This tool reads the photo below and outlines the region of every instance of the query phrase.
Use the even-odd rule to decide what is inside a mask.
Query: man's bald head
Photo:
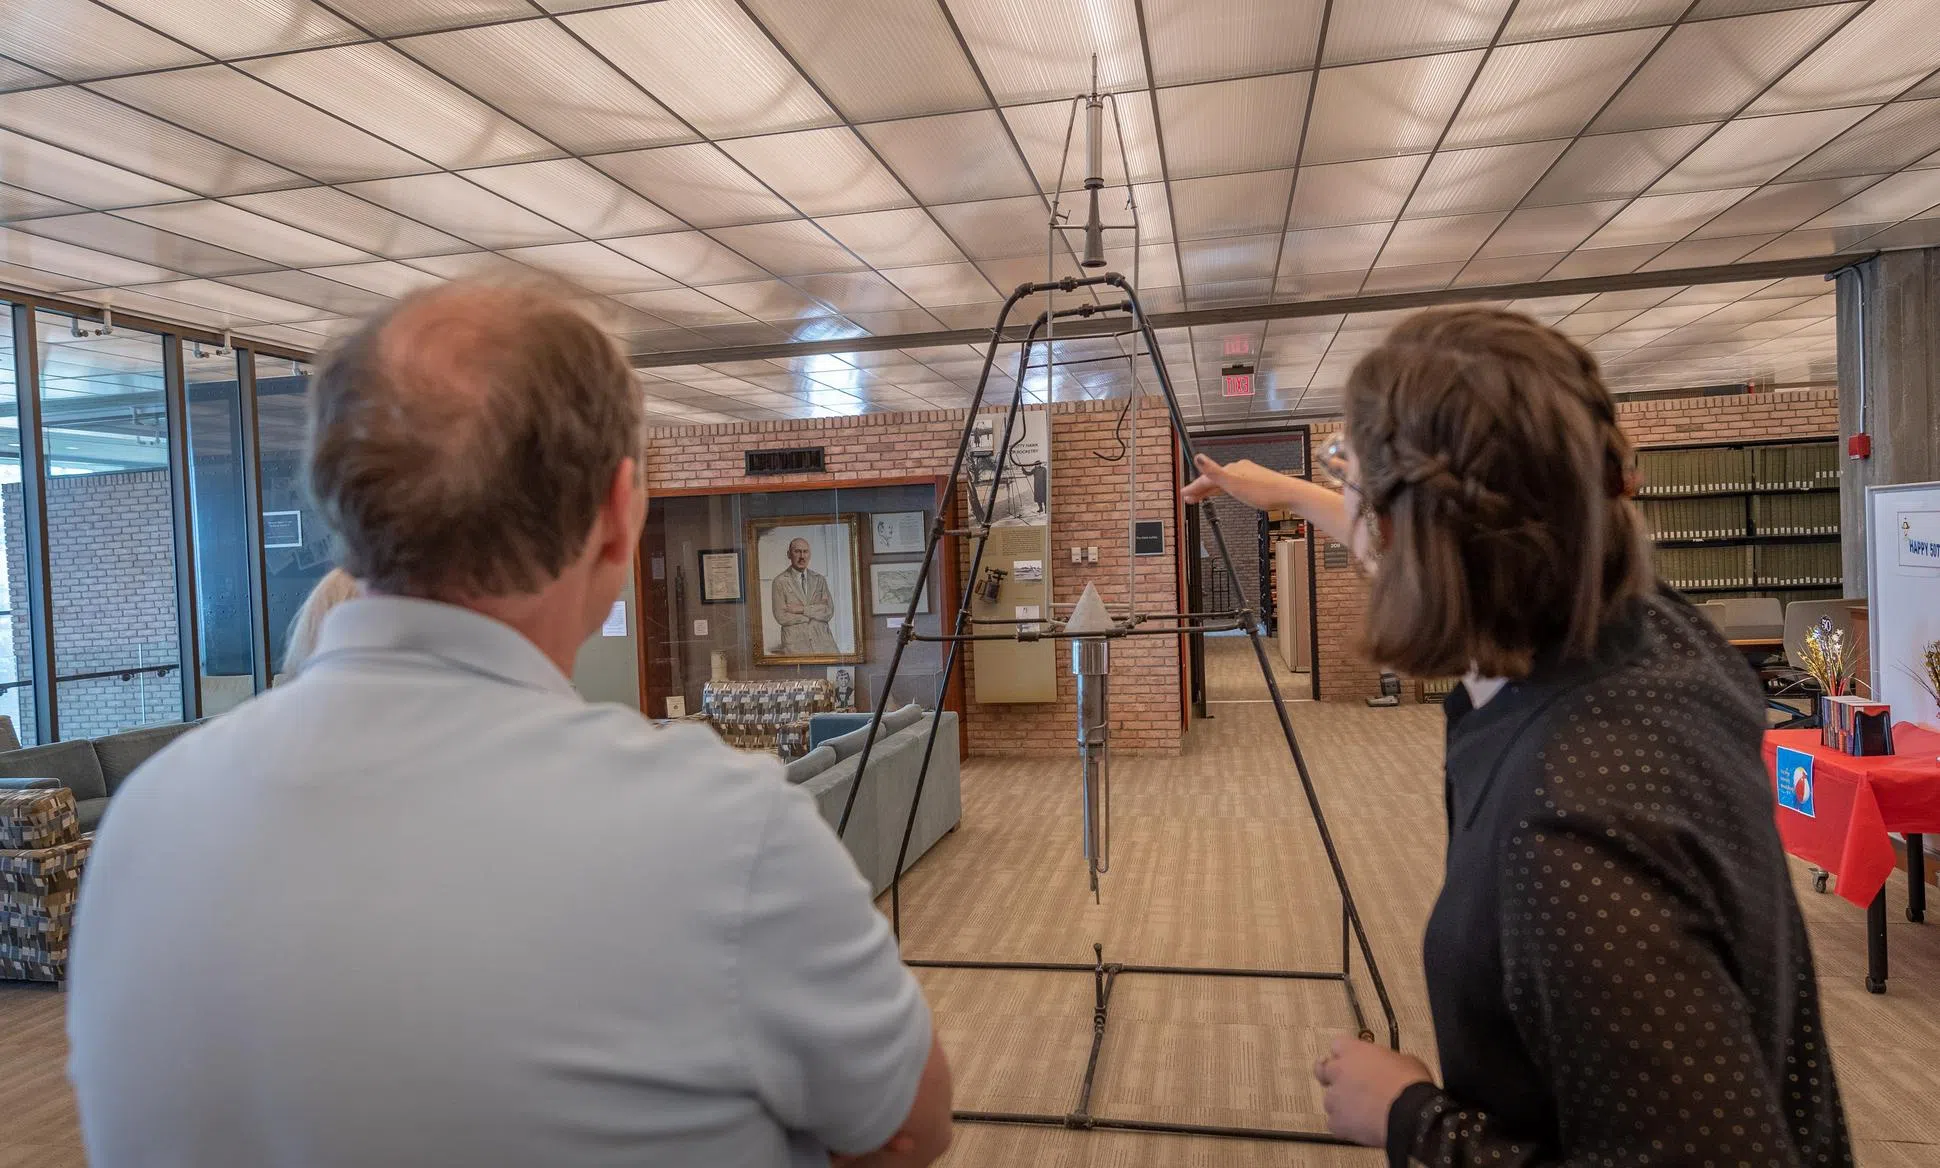
[[[310,392],[309,477],[312,492],[342,544],[344,567],[375,591],[440,599],[503,596],[537,591],[581,553],[621,461],[641,456],[641,404],[630,368],[612,341],[565,297],[533,287],[462,281],[422,291],[369,320],[326,357]]]

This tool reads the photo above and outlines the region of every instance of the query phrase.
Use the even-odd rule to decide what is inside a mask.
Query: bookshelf
[[[1304,521],[1289,511],[1260,512],[1258,519],[1259,595],[1261,599],[1261,612],[1267,624],[1269,635],[1278,636],[1279,601],[1275,546],[1283,539],[1303,538],[1306,534]]]
[[[1836,439],[1647,448],[1639,452],[1640,487],[1637,498],[1655,540],[1658,575],[1668,583],[1694,597],[1769,596],[1785,601],[1840,597],[1843,593],[1839,498],[1840,455]]]

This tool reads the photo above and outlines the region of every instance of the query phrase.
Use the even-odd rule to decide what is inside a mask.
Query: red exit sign
[[[1243,336],[1228,336],[1223,339],[1222,356],[1246,356],[1251,354],[1250,338]]]
[[[1249,397],[1254,396],[1254,371],[1251,366],[1243,365],[1227,366],[1222,372],[1223,394],[1226,398]]]

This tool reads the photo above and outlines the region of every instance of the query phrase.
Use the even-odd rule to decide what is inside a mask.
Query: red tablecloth
[[[1862,907],[1869,906],[1898,864],[1889,833],[1940,833],[1940,734],[1900,722],[1894,729],[1896,755],[1856,757],[1823,747],[1819,730],[1776,730],[1766,733],[1763,751],[1768,772],[1775,773],[1776,748],[1787,747],[1813,756],[1814,817],[1786,807],[1776,807],[1777,822],[1786,851],[1836,876],[1838,895]]]

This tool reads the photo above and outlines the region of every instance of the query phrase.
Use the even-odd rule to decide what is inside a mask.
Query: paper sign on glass
[[[625,637],[627,633],[627,616],[625,600],[615,602],[608,616],[602,624],[601,637]]]
[[[1807,817],[1815,817],[1814,804],[1814,760],[1809,753],[1782,747],[1777,749],[1775,766],[1778,805],[1782,808],[1789,809]]]
[[[1940,511],[1907,511],[1899,514],[1898,562],[1900,566],[1933,568],[1940,569]]]

